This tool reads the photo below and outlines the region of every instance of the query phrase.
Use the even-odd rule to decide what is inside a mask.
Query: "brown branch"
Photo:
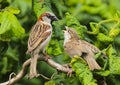
[[[0,85],[13,85],[14,84],[20,80],[27,74],[27,70],[30,64],[31,60],[31,58],[29,59],[24,62],[21,70],[15,77],[11,78],[7,81],[3,83],[0,83]],[[47,62],[49,65],[57,69],[58,70],[59,70],[66,73],[72,73],[72,69],[70,68],[66,68],[63,66],[55,62],[51,59],[46,59],[46,57],[40,55],[38,59],[38,60]]]
[[[67,68],[57,63],[50,59],[48,59],[47,63],[51,66],[55,68],[60,71],[67,73],[72,73],[72,69],[71,68]]]
[[[0,84],[1,85],[11,85],[15,83],[25,76],[27,69],[28,65],[30,64],[31,58],[27,60],[26,60],[23,65],[21,71],[14,77],[6,82]]]
[[[40,57],[43,57],[45,62],[46,62],[51,66],[60,71],[67,73],[72,73],[74,71],[72,69],[62,65],[58,63],[57,63],[51,59],[48,59],[51,57],[48,55],[46,56],[40,55]]]

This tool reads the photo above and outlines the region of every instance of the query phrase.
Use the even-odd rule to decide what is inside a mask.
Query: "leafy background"
[[[45,80],[44,78],[40,77],[30,80],[27,79],[27,76],[25,77],[15,85],[23,85],[27,84],[34,85],[102,85],[107,82],[107,85],[120,85],[120,52],[119,54],[120,48],[120,1],[118,0],[32,0],[0,0],[0,82],[8,81],[9,75],[12,72],[18,73],[20,71],[21,67],[25,60],[26,60],[31,57],[30,56],[25,54],[27,49],[27,42],[32,25],[34,25],[39,15],[46,11],[50,11],[54,13],[59,19],[59,21],[55,22],[52,23],[53,27],[53,32],[52,39],[46,49],[49,55],[51,55],[53,60],[61,64],[63,64],[70,63],[70,64],[75,72],[71,77],[67,77],[66,73],[59,72],[55,69],[43,62],[39,62],[38,65],[38,71],[44,75],[50,78],[55,72],[57,74],[53,76],[51,80]],[[64,52],[63,45],[63,33],[61,30],[65,29],[64,26],[66,25],[72,27],[77,31],[81,39],[83,39],[95,45],[102,51],[106,53],[108,58],[107,59],[102,56],[101,57],[101,53],[96,54],[95,57],[97,61],[100,65],[103,69],[99,71],[93,71],[91,72],[88,68],[87,64],[82,59],[77,57],[77,56],[73,59],[71,60],[68,55]]]

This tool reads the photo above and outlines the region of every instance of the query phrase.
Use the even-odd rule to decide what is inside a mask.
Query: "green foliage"
[[[47,50],[48,54],[51,54],[55,56],[61,54],[62,52],[60,48],[60,46],[58,42],[56,41],[58,40],[51,40],[49,46],[48,45]]]
[[[3,10],[4,11],[0,13],[1,14],[0,19],[0,25],[1,23],[0,30],[0,40],[5,41],[9,41],[14,37],[20,38],[21,36],[21,34],[22,36],[25,32],[23,28],[20,24],[15,15],[13,15],[19,13],[19,10],[14,8],[10,8],[12,7],[8,8],[7,6],[7,8]]]
[[[82,37],[83,39],[84,35],[85,27],[81,25],[80,24],[78,20],[73,16],[68,13],[66,13],[66,24],[68,27],[72,27],[72,28],[76,29],[81,39]]]
[[[49,81],[44,84],[46,85],[54,85],[56,84],[52,81]]]
[[[119,35],[120,31],[120,29],[118,28],[111,28],[110,33],[109,31],[109,36],[113,38],[114,38]]]
[[[119,85],[120,83],[119,79],[120,77],[120,37],[120,1],[118,0],[32,0],[2,0],[0,5],[1,8],[0,13],[0,70],[1,68],[0,75],[0,82],[2,82],[9,78],[9,74],[14,71],[14,72],[18,73],[21,68],[24,61],[29,58],[25,53],[26,53],[27,47],[27,41],[29,33],[29,32],[36,21],[43,12],[50,11],[54,13],[59,19],[59,21],[55,22],[52,23],[53,29],[52,39],[46,49],[47,53],[52,56],[53,56],[52,59],[61,64],[64,64],[69,62],[73,70],[75,71],[75,76],[73,73],[71,77],[67,77],[66,73],[59,72],[53,76],[51,80],[49,81],[46,80],[40,77],[32,80],[28,80],[25,78],[19,82],[17,83],[20,85],[32,84],[35,85],[70,85],[103,85],[102,81],[103,82],[105,82],[109,85]],[[70,59],[68,55],[64,52],[63,43],[64,38],[62,30],[65,29],[65,25],[75,29],[79,35],[80,38],[85,40],[97,46],[102,52],[106,53],[108,58],[104,58],[101,54],[101,52],[96,54],[95,58],[101,67],[102,69],[98,71],[97,70],[93,71],[90,71],[86,62],[81,58],[76,57],[72,59],[70,63]],[[53,68],[46,64],[42,62],[41,62],[39,63],[38,64],[38,71],[44,75],[48,77],[51,77],[54,72],[57,70]],[[33,9],[32,7],[33,4]]]
[[[18,3],[13,3],[20,0],[10,1],[12,0],[2,0],[1,2],[0,0],[1,5],[0,3],[0,9],[1,7],[0,12],[0,70],[1,68],[0,72],[1,76],[0,74],[0,82],[6,81],[9,77],[9,74],[13,72],[17,73],[19,70],[20,68],[21,70],[21,66],[23,62],[24,61],[25,61],[27,57],[23,57],[25,56],[26,46],[26,36],[27,36],[29,35],[25,34],[25,28],[23,28],[23,25],[22,27],[23,24],[25,27],[24,23],[25,25],[25,20],[27,20],[27,22],[32,19],[32,18],[28,20],[25,15],[26,15],[27,10],[29,11],[28,9],[26,10],[25,11],[24,17],[22,17],[21,16],[23,12],[23,10],[17,8],[20,8],[15,6],[17,5],[18,7]],[[21,0],[21,4],[24,1],[26,1],[24,0],[22,1]],[[27,27],[29,28],[29,25],[26,24]],[[24,7],[23,4],[22,5],[22,7]],[[27,8],[27,4],[25,4],[26,6]],[[31,0],[27,0],[29,1]],[[22,22],[22,25],[21,25],[21,24]],[[23,19],[24,18],[24,21]]]
[[[108,50],[109,58],[109,66],[111,74],[115,74],[120,75],[120,57],[118,57],[118,56],[115,49],[110,45]]]
[[[33,8],[35,13],[38,19],[39,17],[42,13],[47,11],[51,11],[51,3],[50,5],[51,1],[50,0],[46,0],[44,1],[40,0],[42,1],[34,0],[33,5],[35,6]],[[39,3],[38,4],[38,2],[39,2]]]
[[[90,71],[86,63],[85,64],[85,60],[83,63],[83,59],[82,59],[77,56],[76,56],[72,59],[71,63],[72,67],[76,74],[76,75],[79,79],[82,84],[83,85],[97,85],[96,81],[93,77],[93,75]]]
[[[45,84],[50,85],[57,85],[61,84],[66,85],[79,85],[81,83],[79,83],[77,78],[74,77],[74,75],[70,77],[66,76],[66,74],[62,73],[61,72],[58,76],[58,74],[53,77],[52,80],[49,81],[44,84],[47,85]]]
[[[112,42],[113,40],[113,39],[107,36],[102,33],[98,33],[97,38],[99,41],[106,43]]]

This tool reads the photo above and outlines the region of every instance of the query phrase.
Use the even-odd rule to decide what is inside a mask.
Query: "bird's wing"
[[[37,22],[33,27],[30,34],[28,42],[28,51],[31,52],[32,51],[45,40],[48,38],[49,35],[50,37],[51,31],[45,31],[50,29],[50,25],[42,22]]]
[[[70,40],[72,41],[67,42],[64,47],[67,53],[72,57],[74,57],[76,55],[80,56],[84,53],[88,53],[87,49],[82,46],[79,42],[79,41],[72,40],[74,41]]]
[[[79,41],[81,44],[82,45],[85,47],[87,48],[85,49],[88,49],[95,53],[99,52],[100,50],[95,46],[83,40],[79,40]]]

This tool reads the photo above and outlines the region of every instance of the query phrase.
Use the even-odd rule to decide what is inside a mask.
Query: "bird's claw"
[[[64,68],[68,69],[67,76],[69,77],[73,76],[72,75],[73,70],[71,69],[69,64],[65,64],[61,66],[66,67]]]
[[[68,77],[71,77],[72,75],[73,70],[69,68],[69,70],[67,74]]]

